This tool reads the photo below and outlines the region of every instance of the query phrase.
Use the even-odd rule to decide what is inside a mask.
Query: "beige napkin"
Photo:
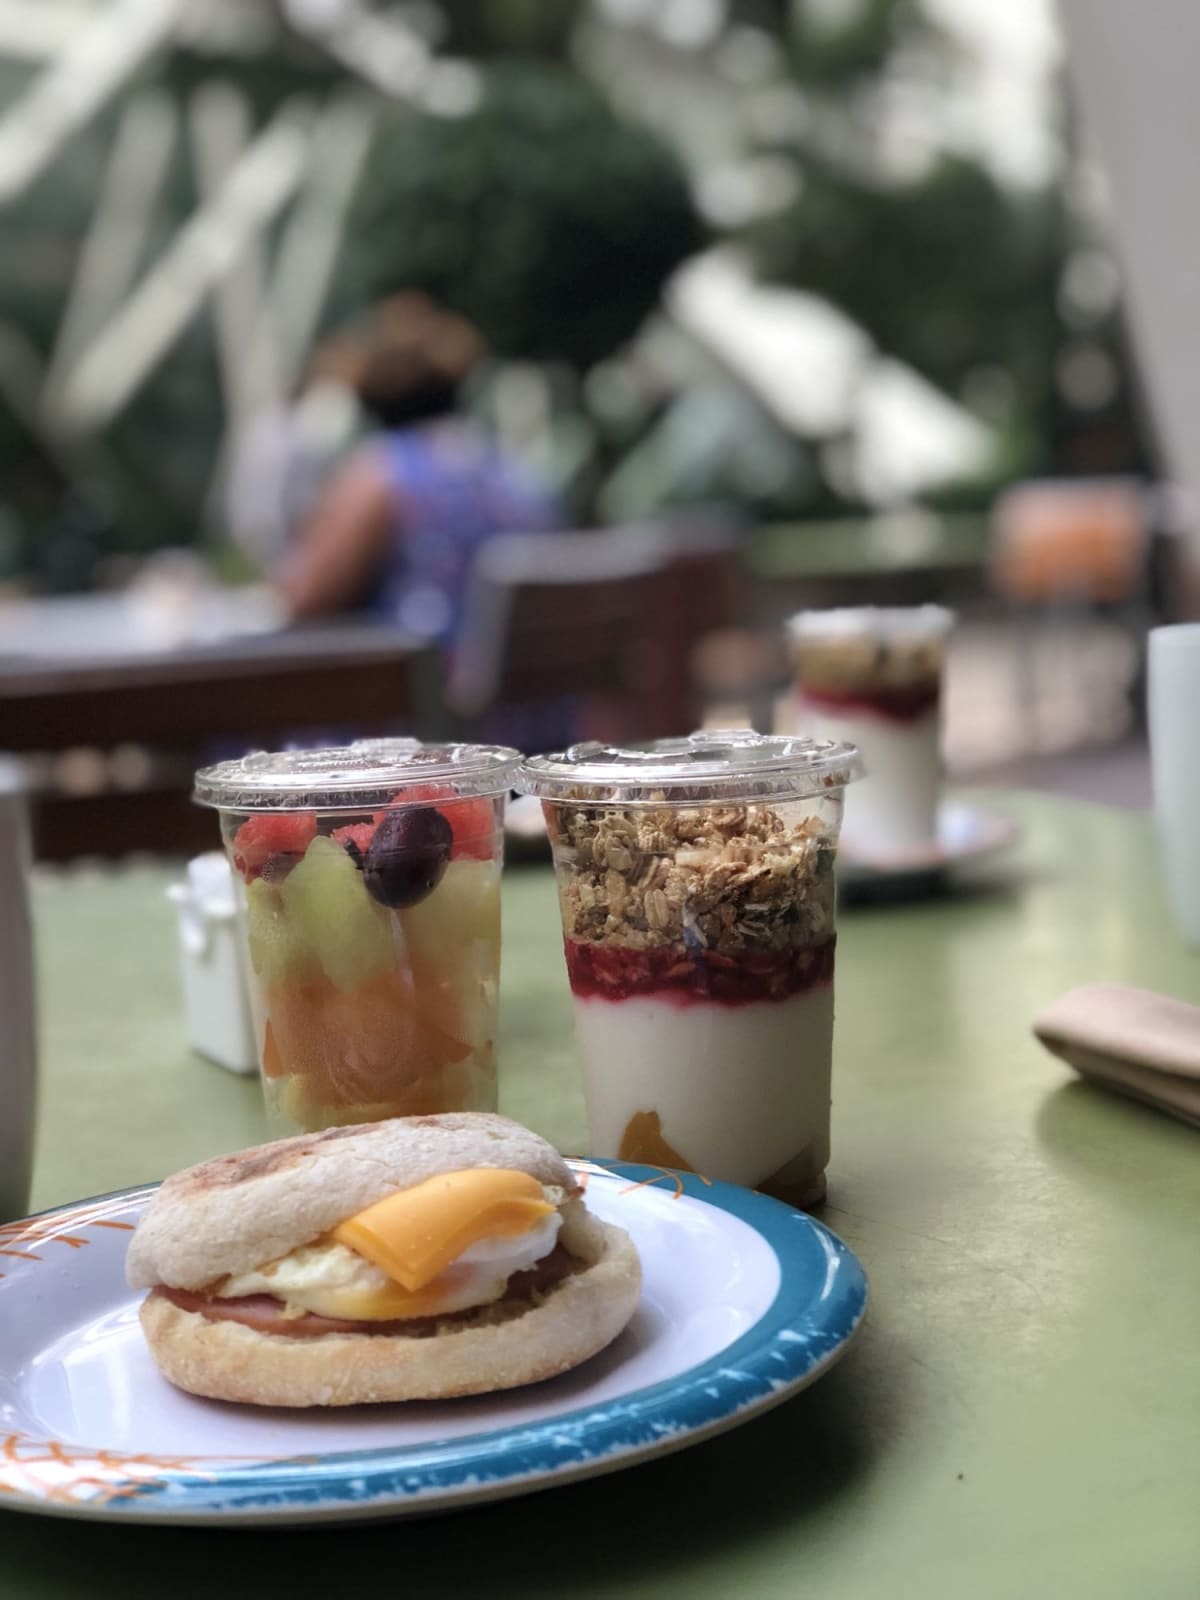
[[[1036,1035],[1048,1049],[1085,1077],[1200,1127],[1200,1008],[1150,991],[1122,985],[1094,983],[1068,991],[1043,1010],[1032,1024]]]

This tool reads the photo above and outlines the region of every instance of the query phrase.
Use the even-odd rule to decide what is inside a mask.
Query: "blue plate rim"
[[[120,1497],[61,1505],[26,1494],[4,1498],[3,1508],[94,1520],[157,1523],[262,1524],[411,1514],[520,1494],[607,1472],[701,1442],[781,1403],[813,1382],[842,1356],[863,1322],[869,1293],[865,1271],[851,1249],[818,1219],[759,1192],[673,1170],[668,1177],[689,1197],[728,1212],[758,1232],[780,1260],[780,1283],[774,1300],[756,1323],[716,1356],[676,1375],[596,1406],[584,1406],[521,1426],[488,1430],[429,1445],[375,1448],[282,1458],[268,1463],[223,1466],[216,1472],[173,1471]],[[824,1253],[825,1280],[816,1303],[785,1270],[799,1227]],[[583,1159],[580,1165],[633,1183],[662,1182],[665,1169],[620,1161]],[[65,1204],[19,1220],[44,1220],[102,1200],[136,1200],[158,1186],[152,1182]]]

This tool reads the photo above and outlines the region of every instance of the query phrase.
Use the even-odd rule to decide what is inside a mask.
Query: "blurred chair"
[[[779,625],[767,627],[731,626],[716,629],[701,640],[697,646],[696,671],[705,701],[726,723],[733,719],[744,719],[759,732],[784,731],[779,723],[778,709],[790,686],[791,672],[784,630]]]
[[[504,535],[488,540],[477,557],[468,588],[458,646],[445,693],[450,714],[470,722],[504,704],[537,705],[571,696],[597,696],[629,704],[638,696],[643,665],[644,622],[661,558],[650,529],[630,528],[601,533]]]
[[[653,536],[660,558],[652,599],[652,614],[646,627],[646,718],[656,734],[682,734],[702,725],[706,703],[704,663],[712,641],[744,630],[748,615],[748,595],[743,556],[746,528],[743,521],[724,512],[683,512],[653,528]]]
[[[467,595],[460,643],[450,674],[445,700],[453,716],[470,723],[502,704],[542,704],[570,695],[592,700],[590,721],[609,737],[645,737],[688,731],[700,720],[692,658],[699,634],[722,624],[736,604],[738,561],[733,531],[681,522],[566,534],[506,535],[490,540],[479,553]]]
[[[1005,491],[994,504],[989,572],[992,591],[1014,625],[1015,665],[1022,712],[1035,724],[1039,708],[1038,669],[1043,644],[1062,638],[1084,618],[1102,618],[1116,623],[1127,638],[1136,662],[1130,698],[1135,715],[1140,716],[1146,638],[1151,621],[1150,592],[1153,494],[1131,478],[1029,481]]]
[[[991,578],[997,595],[1023,608],[1061,604],[1119,606],[1141,599],[1146,590],[1150,524],[1147,493],[1131,480],[1034,481],[1014,486],[999,497],[994,506]]]

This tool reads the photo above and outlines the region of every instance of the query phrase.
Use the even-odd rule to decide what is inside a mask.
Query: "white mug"
[[[1181,624],[1152,629],[1149,644],[1148,712],[1156,812],[1167,895],[1177,930],[1189,944],[1200,946],[1200,624]]]
[[[16,763],[0,757],[0,1222],[22,1216],[27,1209],[32,1166],[36,1088],[36,1052],[33,953],[28,892],[29,839],[28,818],[20,770]]]

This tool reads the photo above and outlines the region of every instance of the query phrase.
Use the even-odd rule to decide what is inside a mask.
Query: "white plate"
[[[839,847],[837,864],[839,880],[844,885],[864,883],[904,883],[909,880],[931,878],[1011,846],[1018,837],[1019,829],[1013,820],[962,802],[943,802],[938,813],[936,839],[926,847],[887,857],[868,857],[851,853],[844,844]]]
[[[618,1342],[570,1375],[506,1394],[458,1401],[316,1411],[265,1410],[197,1399],[172,1388],[156,1371],[140,1333],[137,1296],[124,1285],[127,1239],[152,1190],[145,1188],[74,1205],[0,1228],[0,1506],[61,1515],[161,1523],[285,1523],[418,1513],[508,1496],[618,1468],[690,1444],[748,1419],[812,1382],[838,1358],[860,1323],[866,1301],[866,1278],[851,1251],[811,1217],[756,1193],[654,1168],[575,1162],[594,1212],[629,1229],[641,1254],[646,1282],[641,1307]]]

